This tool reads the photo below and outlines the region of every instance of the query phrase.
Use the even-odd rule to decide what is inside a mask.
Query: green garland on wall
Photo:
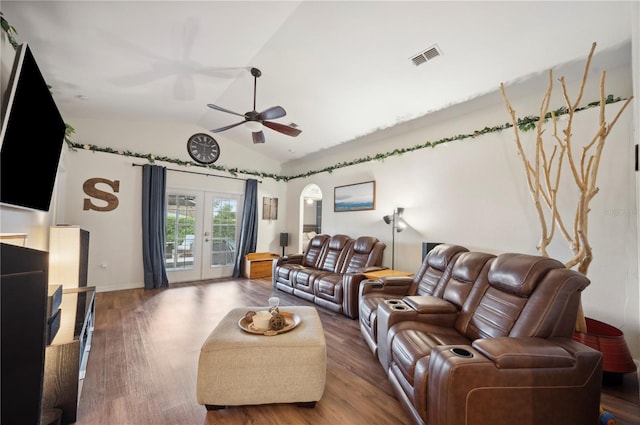
[[[157,156],[147,153],[146,154],[120,150],[88,144],[83,144],[72,142],[69,136],[76,131],[68,124],[65,139],[71,150],[80,149],[121,155],[144,159],[152,163],[160,161],[188,167],[195,166],[228,173],[234,176],[241,174],[273,179],[277,181],[288,181],[300,178],[307,178],[314,175],[326,172],[331,173],[335,170],[373,161],[382,161],[388,158],[427,148],[434,148],[439,145],[456,141],[472,138],[491,133],[499,132],[514,127],[510,122],[505,124],[481,129],[468,134],[461,134],[454,136],[446,137],[436,141],[430,141],[405,148],[398,148],[391,151],[338,163],[324,168],[290,176],[281,175],[253,170],[233,168],[217,165],[205,165],[164,156]],[[518,117],[518,126],[521,131],[529,131],[534,129],[541,117],[535,116]],[[610,95],[605,99],[606,104],[615,103],[626,99]],[[599,106],[601,102],[597,101],[589,103],[586,107],[577,108],[575,112]],[[556,117],[567,114],[567,107],[561,107],[553,112]],[[553,113],[549,112],[543,118],[545,122],[551,119]]]
[[[434,148],[439,145],[459,140],[478,137],[482,135],[502,131],[514,126],[510,123],[491,127],[486,127],[469,134],[463,134],[445,138],[435,141],[430,141],[407,148],[399,148],[389,152],[379,153],[373,156],[368,156],[350,161],[341,162],[331,166],[291,176],[286,176],[252,170],[233,168],[217,165],[205,165],[164,156],[158,156],[148,153],[144,154],[125,150],[121,150],[89,144],[82,144],[71,141],[71,137],[76,131],[71,125],[66,123],[65,140],[69,148],[74,151],[78,149],[115,154],[144,159],[150,162],[161,161],[187,167],[195,166],[228,173],[234,176],[241,174],[256,176],[263,178],[269,178],[279,181],[288,181],[300,178],[305,178],[325,172],[331,173],[335,170],[372,161],[383,161],[384,159],[427,148]],[[18,45],[15,38],[17,31],[6,20],[0,10],[0,26],[7,36],[9,41],[16,50]],[[534,129],[541,117],[533,116],[518,118],[518,126],[521,131],[529,131]],[[605,103],[616,103],[624,99],[610,95],[606,98]],[[579,111],[601,105],[599,100],[575,110]],[[561,107],[553,113],[558,117],[568,113],[567,107]],[[545,122],[553,116],[550,111],[544,118]]]
[[[14,27],[9,24],[4,17],[3,13],[0,10],[0,26],[5,33],[10,44],[16,49],[17,49],[19,45],[15,38],[17,32]]]

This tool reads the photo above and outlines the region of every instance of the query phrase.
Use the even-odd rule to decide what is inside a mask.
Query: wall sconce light
[[[392,215],[386,215],[382,218],[386,224],[391,224],[392,236],[392,262],[391,269],[395,269],[395,233],[403,231],[407,227],[407,223],[402,219],[402,215],[404,211],[404,208],[397,207],[394,211]]]

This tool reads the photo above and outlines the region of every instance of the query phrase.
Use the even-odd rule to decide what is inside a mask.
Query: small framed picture
[[[262,218],[266,220],[276,220],[278,212],[278,198],[263,197],[263,213]]]

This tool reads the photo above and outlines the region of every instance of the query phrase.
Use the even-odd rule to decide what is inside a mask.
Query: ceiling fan
[[[176,78],[173,87],[173,97],[177,100],[191,100],[195,98],[196,91],[195,77],[213,77],[219,79],[231,79],[237,77],[240,72],[249,69],[248,67],[213,67],[202,64],[192,58],[192,51],[196,43],[200,29],[200,21],[190,16],[181,27],[177,27],[180,31],[172,39],[180,42],[175,49],[176,57],[165,56],[113,34],[102,31],[98,34],[109,40],[108,42],[121,50],[123,54],[132,55],[133,63],[143,59],[150,63],[150,67],[140,72],[123,75],[110,79],[112,83],[119,87],[127,88],[146,84],[170,77]]]
[[[253,143],[264,143],[265,139],[262,130],[263,126],[289,136],[297,137],[302,131],[292,126],[270,121],[268,121],[286,116],[286,111],[280,106],[271,107],[260,112],[256,112],[256,96],[257,78],[261,76],[261,71],[256,68],[251,68],[250,72],[254,79],[253,110],[243,114],[237,113],[213,104],[206,105],[213,109],[243,117],[244,121],[211,130],[211,132],[216,133],[224,131],[243,124],[252,131]]]

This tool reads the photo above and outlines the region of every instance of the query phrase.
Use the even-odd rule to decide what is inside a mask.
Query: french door
[[[226,277],[232,277],[241,222],[242,195],[231,194],[168,189],[167,198],[167,213],[165,263],[170,283]]]

